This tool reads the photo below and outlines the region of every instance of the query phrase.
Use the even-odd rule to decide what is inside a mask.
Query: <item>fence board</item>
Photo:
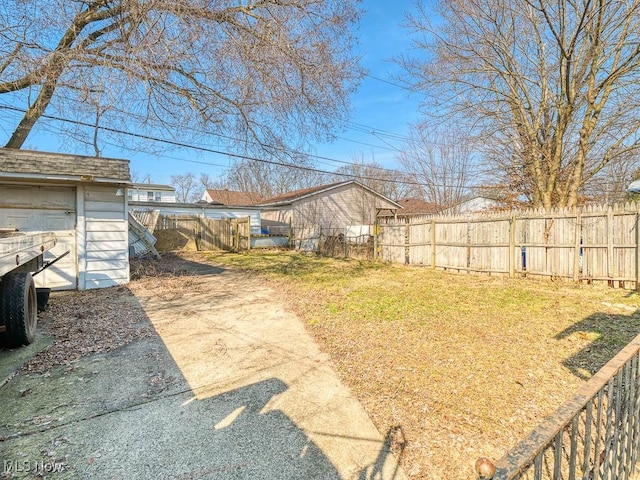
[[[221,249],[231,251],[240,251],[250,249],[250,218],[231,218],[215,219],[193,216],[159,215],[156,226],[156,231],[176,230],[186,237],[194,240],[198,250],[203,251]]]
[[[512,276],[521,275],[569,279],[629,288],[635,286],[639,276],[638,237],[637,227],[639,207],[635,202],[626,204],[590,206],[578,209],[531,210],[505,213],[481,214],[473,216],[421,216],[399,219],[389,218],[379,219],[376,230],[376,258],[386,261],[468,272],[479,272]]]

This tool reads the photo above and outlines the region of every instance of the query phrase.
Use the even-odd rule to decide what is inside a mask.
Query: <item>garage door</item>
[[[45,261],[50,260],[69,250],[68,255],[35,277],[37,286],[45,286],[56,289],[75,289],[77,285],[76,220],[76,198],[75,187],[57,187],[0,185],[0,228],[16,228],[20,231],[52,231],[56,234],[57,242],[55,248],[45,253]]]

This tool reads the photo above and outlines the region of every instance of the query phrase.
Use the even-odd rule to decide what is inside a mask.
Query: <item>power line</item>
[[[392,179],[336,172],[260,158],[225,151],[152,136],[99,125],[98,129],[118,134],[166,144],[173,146],[195,150],[208,153],[213,153],[243,160],[248,160],[305,171],[327,175],[340,176],[355,179],[378,181],[407,185],[424,186],[424,184],[416,181]],[[76,125],[89,128],[96,128],[95,124],[44,114],[42,118]],[[183,162],[223,168],[227,168],[227,166],[204,161],[177,158],[173,158]],[[356,163],[348,162],[321,156],[309,155],[310,157],[323,159],[356,167],[363,165]],[[0,104],[0,109],[23,113],[27,110],[12,106]],[[396,170],[379,167],[371,167],[375,169],[398,175],[407,175],[407,173]],[[280,147],[267,146],[265,147],[279,150],[288,153],[307,155],[300,152],[290,151]],[[429,183],[433,186],[444,188],[452,187],[452,185]],[[470,186],[464,188],[471,189],[481,189],[484,187]],[[224,138],[233,139],[223,135],[219,135]]]
[[[100,126],[101,130],[151,141],[158,142],[178,147],[191,149],[209,153],[213,153],[243,160],[255,161],[272,165],[298,169],[299,170],[329,175],[338,175],[355,179],[371,180],[410,185],[421,186],[421,183],[409,181],[392,179],[381,179],[378,177],[363,176],[345,173],[338,173],[320,169],[259,158],[205,147],[192,145],[174,140],[164,139],[143,134],[130,132],[123,130],[110,127]],[[85,122],[67,119],[60,117],[45,114],[41,117],[51,120],[69,123],[90,128],[95,128],[95,125]],[[212,166],[219,166],[209,162],[194,160],[181,160],[190,163]],[[15,107],[4,105],[0,105],[3,109],[25,113],[25,110]],[[402,172],[394,171],[397,174]]]
[[[365,76],[375,80],[381,82],[409,91],[413,93],[415,93],[426,96],[426,94],[425,93],[415,89],[402,85],[392,82],[388,80],[377,77],[369,74],[365,74]]]
[[[218,137],[230,141],[240,143],[246,143],[285,153],[286,154],[304,156],[322,161],[351,166],[358,166],[358,163],[294,150],[244,139],[240,139],[219,133],[207,132],[201,129],[193,129],[193,130],[204,134]],[[366,133],[376,136],[376,132],[386,132],[385,135],[397,137],[399,140],[408,141],[409,137],[404,137],[394,133],[361,124],[353,123],[354,127],[348,127],[352,123],[348,122],[347,128]],[[402,151],[398,149],[385,146],[372,144],[339,136],[335,137],[341,140],[367,146],[374,148],[397,152]],[[371,166],[371,168],[381,171],[393,174],[400,174],[404,173],[394,169],[377,166]],[[25,110],[7,105],[0,104],[0,108],[10,109],[18,112],[25,113]],[[142,120],[146,119],[140,115],[130,113],[129,116]],[[80,103],[77,99],[62,96],[65,100]],[[80,124],[71,120],[65,119],[66,123]],[[168,123],[171,127],[178,128],[177,125]],[[91,123],[90,128],[97,127]]]

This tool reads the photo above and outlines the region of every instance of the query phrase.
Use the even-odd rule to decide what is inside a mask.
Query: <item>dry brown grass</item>
[[[591,376],[640,331],[640,316],[636,311],[639,299],[634,293],[598,287],[450,274],[426,269],[329,259],[282,252],[215,256],[215,261],[264,275],[303,318],[325,351],[330,353],[343,380],[358,397],[380,431],[401,431],[407,444],[401,456],[406,472],[414,479],[475,479],[473,464],[478,456],[499,457],[567,399],[585,379]]]

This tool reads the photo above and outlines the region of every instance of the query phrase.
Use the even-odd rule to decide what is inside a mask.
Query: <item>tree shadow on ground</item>
[[[270,479],[281,478],[305,480],[310,478],[341,479],[340,475],[331,461],[306,434],[281,410],[268,408],[267,404],[276,396],[288,390],[287,384],[276,378],[270,378],[205,399],[196,399],[170,356],[157,337],[133,343],[113,352],[83,357],[72,369],[56,368],[46,375],[18,376],[1,388],[7,403],[6,416],[0,424],[0,434],[4,460],[40,459],[43,452],[55,446],[56,457],[49,460],[53,463],[62,462],[71,478],[129,478]],[[71,383],[82,388],[68,388]]]
[[[376,480],[384,478],[384,468],[389,456],[395,454],[396,464],[395,470],[389,478],[393,480],[397,476],[407,442],[402,426],[397,425],[389,428],[386,433],[383,444],[375,461],[371,466],[363,468],[358,476],[358,480]]]
[[[588,379],[600,369],[640,333],[640,310],[626,314],[615,314],[600,312],[592,314],[556,335],[556,339],[561,340],[575,334],[584,339],[590,340],[589,344],[574,355],[568,358],[563,362],[575,375],[584,380]]]

